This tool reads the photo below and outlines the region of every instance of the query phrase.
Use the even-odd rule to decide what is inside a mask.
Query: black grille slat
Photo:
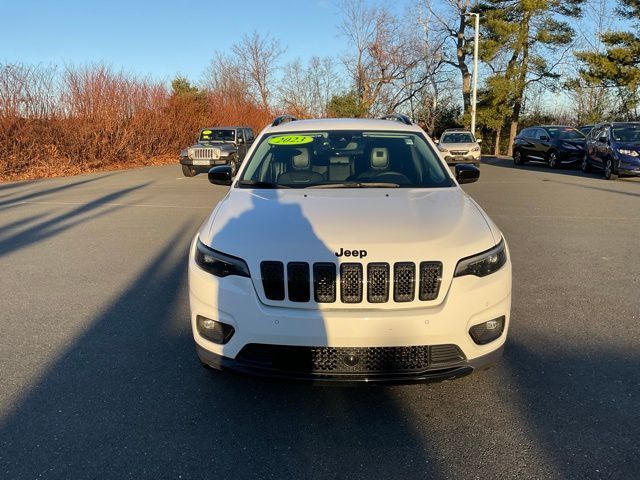
[[[437,345],[431,347],[430,352],[430,363],[435,364],[442,364],[456,362],[461,361],[465,359],[464,355],[456,345]]]
[[[319,303],[331,303],[336,301],[336,266],[332,263],[316,263],[313,265],[314,285],[314,300]]]
[[[367,267],[367,298],[369,303],[384,303],[389,301],[390,266],[386,263],[370,263]]]
[[[266,297],[271,300],[284,300],[285,296],[284,279],[284,266],[282,262],[272,261],[263,261],[261,264],[261,275],[264,292]]]
[[[415,263],[403,262],[394,264],[394,302],[410,302],[414,300],[415,296]]]
[[[324,374],[362,373],[417,372],[424,371],[436,365],[440,368],[450,365],[458,364],[466,358],[456,345],[376,347],[314,347],[249,344],[242,349],[237,358],[242,361],[248,362],[260,368],[270,368],[289,371]]]
[[[295,302],[308,302],[310,299],[310,275],[309,264],[305,262],[290,262],[287,266],[287,274],[288,296],[290,301]]]
[[[437,298],[442,278],[442,262],[420,262],[420,274],[419,299],[423,301],[434,300]]]
[[[363,275],[363,268],[361,264],[357,263],[345,263],[340,265],[341,285],[341,299],[342,303],[359,303],[362,301],[363,293],[362,295],[363,287],[362,283]]]

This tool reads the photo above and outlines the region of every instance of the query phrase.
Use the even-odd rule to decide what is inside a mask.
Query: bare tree
[[[407,73],[416,66],[420,58],[420,51],[416,49],[410,36],[406,34],[407,29],[398,18],[383,7],[365,5],[364,0],[345,0],[343,4],[343,19],[339,28],[342,35],[347,38],[354,51],[344,56],[342,60],[354,84],[362,115],[368,115],[384,109],[378,103],[386,87],[407,77]]]
[[[238,65],[242,68],[248,79],[250,79],[258,101],[260,101],[264,109],[268,110],[270,106],[270,96],[272,89],[272,83],[274,74],[277,69],[277,62],[285,51],[281,46],[279,41],[268,34],[262,35],[255,30],[251,35],[244,35],[239,43],[235,44],[232,49],[238,60]]]

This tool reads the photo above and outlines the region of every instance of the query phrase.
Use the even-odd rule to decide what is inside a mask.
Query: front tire
[[[560,163],[557,152],[553,151],[551,151],[548,155],[547,160],[548,166],[553,169],[557,169],[560,167]]]
[[[231,171],[231,177],[234,178],[235,178],[236,175],[238,170],[238,166],[237,159],[234,157],[230,159],[229,164]]]
[[[187,177],[194,177],[196,174],[197,176],[197,171],[193,167],[186,165],[182,165],[182,171],[184,176]]]
[[[585,153],[585,154],[582,160],[581,168],[582,172],[587,173],[591,172],[592,170],[591,162],[590,162],[588,154]]]
[[[520,150],[516,150],[513,155],[513,160],[515,165],[521,165],[524,163],[524,159]]]
[[[614,172],[614,164],[612,159],[608,158],[605,163],[604,174],[605,179],[608,180],[616,180],[618,177],[617,173]]]

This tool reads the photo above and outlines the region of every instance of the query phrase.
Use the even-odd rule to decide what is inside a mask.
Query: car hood
[[[478,206],[458,186],[449,188],[421,189],[293,189],[261,190],[232,188],[200,229],[200,238],[203,243],[219,251],[244,259],[248,264],[257,292],[264,303],[271,304],[264,296],[259,276],[261,262],[265,260],[314,262],[383,262],[391,264],[398,262],[442,261],[443,265],[443,278],[441,292],[435,304],[442,302],[451,281],[456,264],[461,258],[487,250],[500,241],[500,233]],[[345,250],[366,252],[366,257],[358,258],[335,255]]]
[[[440,143],[440,146],[447,149],[448,150],[470,150],[478,146],[478,144],[476,143]]]

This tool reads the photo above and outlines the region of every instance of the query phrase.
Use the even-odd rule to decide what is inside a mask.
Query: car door
[[[516,139],[516,144],[520,150],[523,157],[525,157],[531,154],[533,145],[532,140],[534,129],[530,128],[522,130]]]
[[[244,129],[238,129],[236,133],[236,142],[238,159],[241,163],[246,154],[247,150],[246,138],[245,134]]]
[[[601,129],[596,140],[596,155],[593,162],[595,165],[601,168],[604,166],[604,161],[607,156],[609,152],[610,144],[610,126],[608,125]]]
[[[536,128],[536,137],[534,142],[535,146],[535,155],[538,160],[544,161],[550,148],[550,135],[548,131],[542,128]]]
[[[591,163],[593,164],[597,155],[597,149],[598,145],[597,140],[602,129],[602,127],[598,126],[594,126],[587,136],[586,143],[586,150],[589,157]]]

